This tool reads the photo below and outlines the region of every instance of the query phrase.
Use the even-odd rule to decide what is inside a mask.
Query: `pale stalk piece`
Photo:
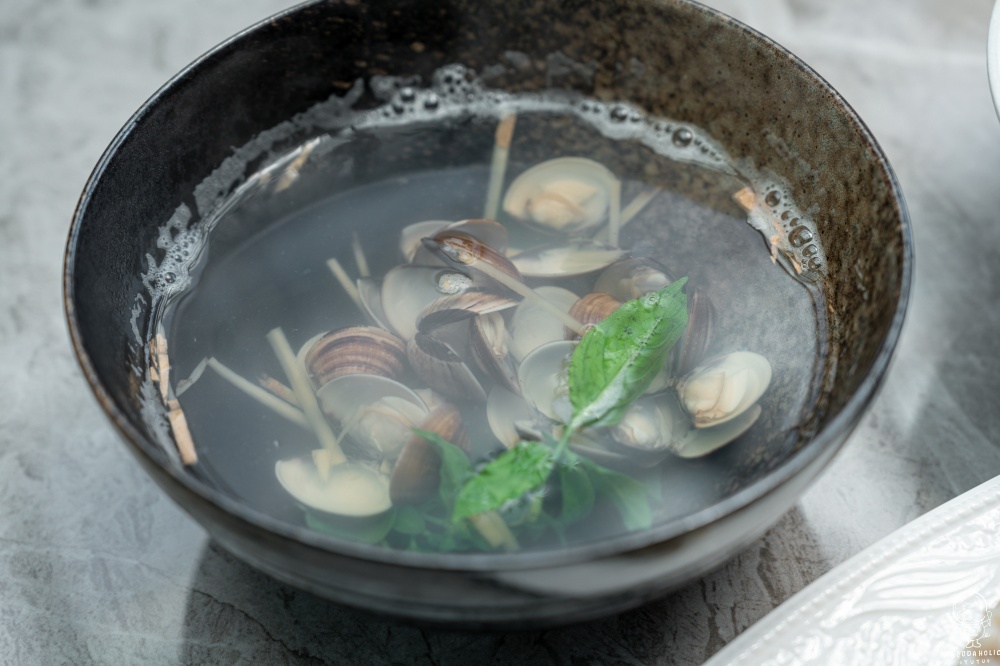
[[[277,397],[294,406],[299,406],[297,399],[293,390],[278,380],[262,372],[258,379],[259,385],[266,390]]]
[[[621,219],[621,181],[615,177],[611,184],[609,206],[609,223],[608,230],[609,244],[618,248],[619,241],[620,229],[622,224]]]
[[[495,135],[495,143],[492,156],[487,198],[483,217],[488,219],[495,220],[499,210],[502,188],[508,160],[509,151],[517,115],[510,114],[503,117],[497,127]]]
[[[268,331],[267,337],[288,379],[305,416],[322,446],[330,452],[332,465],[346,462],[346,457],[338,444],[337,439],[320,408],[308,377],[304,369],[298,362],[281,327]]]
[[[367,278],[371,275],[368,262],[359,238],[357,232],[352,233],[352,249],[356,265],[361,278]],[[360,303],[360,294],[359,301]]]
[[[341,285],[343,289],[363,314],[367,314],[357,288],[340,263],[336,258],[332,258],[327,261],[327,266]]]
[[[155,338],[156,363],[158,374],[159,387],[162,400],[166,403],[170,396],[169,374],[170,370],[170,366],[168,354],[166,337],[159,331]]]
[[[165,403],[169,406],[168,419],[181,460],[184,465],[191,465],[196,463],[198,458],[186,418],[177,400],[169,400]]]
[[[536,304],[558,320],[565,326],[579,335],[583,335],[587,329],[582,323],[561,310],[523,283],[485,261],[476,262],[475,268],[490,278],[498,282],[528,300]]]
[[[756,197],[752,188],[748,187],[743,188],[735,193],[733,196],[734,200],[746,210],[749,211],[755,206]]]
[[[331,452],[326,449],[316,449],[311,452],[314,465],[321,480],[325,482],[329,480],[330,470],[334,463],[331,457]]]
[[[274,192],[280,192],[292,185],[299,177],[301,168],[306,163],[317,143],[311,142],[303,146],[300,153],[284,170],[281,174],[274,187]]]
[[[519,543],[501,516],[495,511],[483,512],[469,517],[470,522],[492,547],[502,547],[509,552],[519,549]]]
[[[169,383],[169,375],[170,367],[166,337],[160,329],[150,344],[151,355],[155,357],[156,375],[162,402],[168,410],[168,418],[175,443],[184,466],[195,464],[198,459],[188,424],[178,401],[171,397],[171,389]],[[151,379],[154,373],[150,370]]]
[[[157,369],[158,360],[157,345],[156,337],[155,336],[148,341],[149,357],[148,374],[151,381],[159,387],[159,373]]]
[[[178,397],[188,390],[191,386],[199,380],[207,366],[208,358],[203,358],[195,367],[187,378],[178,382],[175,388],[175,396]]]
[[[641,191],[632,200],[621,212],[621,227],[623,227],[639,214],[663,189],[659,187],[653,187],[653,188]]]
[[[290,421],[308,430],[310,425],[303,412],[277,397],[233,371],[213,357],[207,359],[207,366],[213,370],[231,384],[264,406]]]

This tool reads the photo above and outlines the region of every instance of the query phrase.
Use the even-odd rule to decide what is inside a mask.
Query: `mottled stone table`
[[[722,569],[659,602],[605,621],[540,633],[472,634],[426,631],[345,610],[271,581],[221,551],[140,472],[89,395],[70,351],[60,300],[60,256],[75,200],[94,162],[134,109],[175,71],[222,38],[282,7],[277,0],[147,2],[140,0],[4,0],[0,6],[0,560],[0,663],[107,664],[111,663],[698,664],[796,591],[867,545],[1000,470],[1000,356],[997,352],[1000,290],[1000,186],[1000,130],[990,101],[984,64],[990,0],[842,0],[716,0],[713,4],[773,37],[803,58],[840,90],[870,126],[897,170],[912,213],[918,258],[910,315],[887,384],[873,408],[831,468],[774,529]]]

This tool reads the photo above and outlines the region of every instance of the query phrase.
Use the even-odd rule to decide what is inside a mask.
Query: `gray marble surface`
[[[1000,129],[990,101],[984,61],[990,0],[841,0],[716,0],[710,3],[788,46],[840,90],[870,126],[898,172],[912,215],[918,257],[910,315],[885,389],[838,459],[775,528],[725,567],[663,600],[604,621],[540,633],[470,634],[424,630],[347,611],[269,580],[221,551],[140,472],[89,395],[70,350],[61,307],[61,255],[75,200],[100,153],[128,117],[161,83],[211,45],[285,4],[275,0],[171,0],[0,0],[0,664],[342,663],[391,664],[697,664],[791,595],[876,539],[1000,471],[1000,376],[998,287],[1000,283],[1000,186]]]

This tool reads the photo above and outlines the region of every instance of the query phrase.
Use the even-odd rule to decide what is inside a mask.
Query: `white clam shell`
[[[707,455],[738,438],[754,425],[761,413],[761,407],[755,404],[738,416],[724,423],[709,428],[692,428],[685,437],[675,442],[673,448],[676,455],[683,458],[695,458]]]
[[[350,463],[344,463],[330,468],[326,479],[322,478],[313,461],[303,458],[280,460],[275,465],[275,474],[280,484],[295,500],[312,509],[340,517],[357,518],[371,517],[383,513],[391,508],[388,478],[364,466]]]
[[[512,256],[511,261],[523,277],[540,278],[561,278],[578,276],[602,270],[619,260],[626,253],[622,249],[594,241],[581,240],[564,243],[543,245],[525,249]]]
[[[677,391],[682,404],[696,428],[705,428],[720,425],[741,415],[754,405],[768,387],[772,374],[771,366],[765,357],[750,351],[740,351],[717,357],[697,367],[678,382]]]
[[[569,397],[568,376],[568,366],[577,343],[573,341],[558,341],[548,343],[534,350],[523,359],[518,370],[518,377],[522,395],[528,404],[549,418],[564,423],[568,422],[573,412]]]
[[[329,382],[316,393],[323,412],[340,423],[342,427],[350,427],[348,435],[363,446],[387,459],[394,459],[405,444],[412,428],[427,415],[428,410],[419,396],[403,384],[387,378],[374,375],[345,375]]]
[[[411,339],[417,332],[417,322],[422,310],[445,294],[438,285],[442,275],[455,276],[452,287],[459,292],[471,287],[471,279],[446,267],[401,265],[390,270],[383,279],[381,290],[381,304],[385,315],[391,328],[405,340]]]
[[[606,167],[592,160],[576,157],[564,157],[543,162],[523,172],[512,182],[504,196],[503,207],[505,212],[530,225],[553,233],[575,233],[596,227],[606,218],[615,177]]]
[[[525,300],[514,309],[510,322],[511,336],[511,349],[515,357],[520,360],[539,347],[547,343],[562,340],[564,336],[564,324],[533,302]],[[579,298],[576,294],[564,288],[551,286],[544,286],[534,289],[537,294],[567,314],[571,307]]]

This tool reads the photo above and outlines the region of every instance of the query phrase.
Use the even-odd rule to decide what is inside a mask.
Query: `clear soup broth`
[[[470,551],[554,548],[615,537],[691,514],[734,492],[770,450],[788,450],[802,439],[806,415],[827,377],[823,295],[815,278],[825,267],[816,233],[782,184],[730,159],[697,127],[644,117],[628,107],[569,97],[471,99],[469,79],[453,73],[463,102],[443,76],[428,90],[393,86],[383,108],[365,113],[352,128],[317,139],[255,174],[209,222],[199,246],[184,248],[191,260],[184,286],[159,312],[158,323],[169,341],[172,391],[186,419],[197,458],[191,472],[262,513],[339,537],[397,549]],[[619,416],[570,427],[583,400],[569,365],[580,363],[578,385],[595,379],[574,352],[593,327],[635,358],[621,376],[647,374],[646,386],[610,392]],[[597,324],[626,304],[652,298],[660,304],[635,310],[633,325]],[[677,331],[656,350],[643,333],[657,316]],[[276,346],[277,336],[286,340],[302,375],[297,384]],[[415,434],[414,429],[437,431],[440,442]],[[151,281],[170,280],[162,263]],[[325,426],[308,414],[314,399]],[[303,376],[312,398],[301,395]]]

